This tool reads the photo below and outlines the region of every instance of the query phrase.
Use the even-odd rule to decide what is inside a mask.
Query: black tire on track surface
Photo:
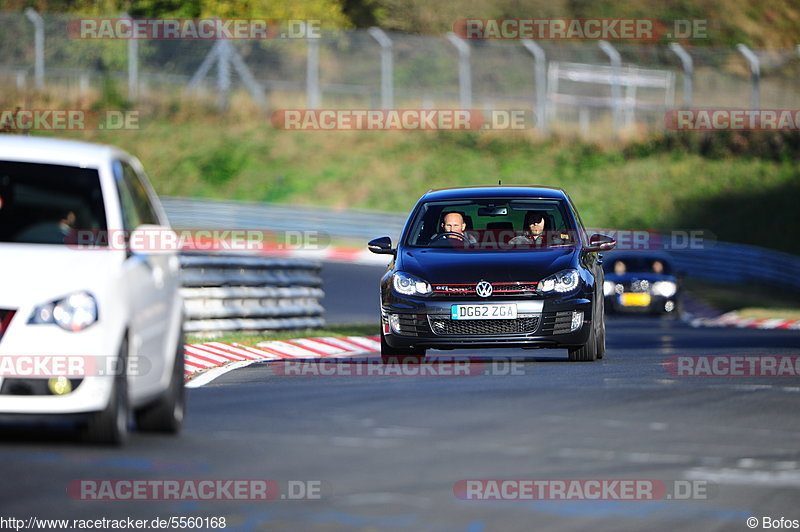
[[[182,427],[185,410],[186,396],[184,382],[184,361],[185,357],[184,350],[184,336],[182,332],[178,338],[170,385],[161,397],[146,407],[136,411],[135,415],[138,429],[142,431],[178,434]]]
[[[589,337],[586,343],[582,347],[568,349],[569,361],[596,361],[598,357],[597,350],[597,336],[594,324],[592,324]]]
[[[597,355],[597,359],[601,359],[604,357],[606,350],[606,338],[605,315],[605,308],[604,301],[602,298],[600,301],[600,310],[599,315],[602,320],[600,329],[600,333],[597,339],[597,346],[596,351]]]
[[[88,420],[81,428],[83,439],[90,442],[117,445],[121,445],[127,440],[129,429],[130,414],[127,379],[127,367],[129,340],[127,334],[122,341],[117,360],[118,370],[114,378],[112,393],[108,404],[104,410],[92,414]]]

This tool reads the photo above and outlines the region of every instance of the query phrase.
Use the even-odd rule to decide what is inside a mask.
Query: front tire
[[[171,376],[171,380],[168,388],[158,400],[136,412],[137,428],[142,431],[176,434],[180,432],[183,422],[185,410],[186,396],[184,382],[184,372],[185,346],[184,333],[179,334]]]
[[[600,332],[597,339],[597,359],[601,359],[604,357],[606,350],[606,337],[605,314],[605,306],[604,299],[600,299],[600,311],[598,314],[601,318]]]
[[[575,348],[568,348],[568,356],[570,361],[596,361],[598,357],[597,342],[597,335],[595,329],[594,323],[592,323],[589,337],[586,343],[582,346]]]
[[[425,358],[426,350],[422,348],[394,348],[388,345],[385,339],[385,335],[381,334],[381,359],[384,364],[400,364],[405,363],[418,364],[423,362]]]
[[[119,352],[117,362],[119,369],[114,378],[111,396],[105,409],[99,412],[93,413],[86,424],[82,428],[82,435],[85,440],[90,442],[117,445],[123,444],[128,438],[130,412],[127,379],[127,367],[129,342],[127,334],[123,339]]]

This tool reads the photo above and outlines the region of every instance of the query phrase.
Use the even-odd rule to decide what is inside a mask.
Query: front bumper
[[[2,385],[12,379],[47,379],[51,374],[34,371],[22,373],[15,372],[0,374],[0,389],[7,393],[0,393],[0,415],[11,414],[78,414],[94,412],[104,409],[110,399],[113,387],[114,373],[118,371],[117,358],[122,331],[109,333],[109,325],[99,322],[80,332],[67,332],[54,325],[30,325],[26,323],[27,313],[18,313],[0,341],[0,356],[3,360],[3,368],[38,368],[27,363],[23,364],[18,361],[41,359],[58,360],[56,367],[78,369],[78,373],[68,372],[65,377],[82,379],[72,392],[62,395],[20,395],[9,393],[9,387]],[[44,365],[44,369],[53,369],[51,365]],[[67,359],[75,362],[63,363]]]
[[[677,309],[677,294],[670,297],[666,297],[659,295],[649,294],[649,303],[646,305],[627,305],[623,303],[619,294],[614,294],[610,296],[605,296],[605,304],[606,308],[614,312],[622,313],[643,314],[663,314],[674,313]]]
[[[592,325],[592,300],[581,297],[555,299],[449,299],[399,298],[395,296],[391,302],[383,304],[381,309],[382,329],[386,343],[395,348],[415,347],[429,349],[495,348],[564,348],[580,346],[587,343]],[[487,303],[517,304],[517,320],[454,320],[450,318],[452,304],[482,304]],[[572,330],[574,312],[582,313],[582,318],[576,328]],[[398,316],[390,321],[391,314]]]

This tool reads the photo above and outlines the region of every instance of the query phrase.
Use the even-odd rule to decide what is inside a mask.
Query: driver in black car
[[[450,212],[445,215],[441,224],[442,232],[434,236],[432,240],[437,240],[446,239],[450,241],[461,242],[468,242],[473,245],[478,242],[472,234],[465,234],[466,228],[466,224],[463,215],[458,212]]]

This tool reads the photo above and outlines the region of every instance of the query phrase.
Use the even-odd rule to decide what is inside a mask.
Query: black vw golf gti
[[[421,360],[428,349],[493,348],[567,348],[570,360],[594,361],[605,354],[605,339],[602,252],[614,248],[616,241],[598,233],[587,238],[583,224],[571,200],[563,190],[554,188],[519,186],[453,188],[429,191],[418,202],[408,220],[395,249],[389,237],[376,238],[367,245],[373,253],[394,255],[381,282],[382,358],[387,361],[410,357]]]

